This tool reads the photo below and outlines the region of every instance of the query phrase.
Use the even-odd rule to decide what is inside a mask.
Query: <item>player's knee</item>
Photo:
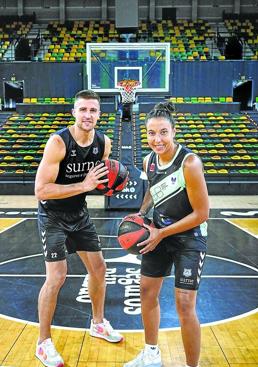
[[[105,261],[102,261],[99,265],[97,271],[100,275],[101,274],[102,277],[105,277],[107,268],[106,265]]]
[[[48,277],[46,282],[48,287],[54,290],[55,289],[60,289],[63,285],[65,281],[66,277],[66,272],[58,272],[60,273],[56,273],[53,275]]]
[[[158,301],[158,295],[153,289],[148,286],[142,284],[141,287],[141,300],[147,302],[157,303]]]
[[[98,278],[100,281],[101,282],[105,280],[106,274],[106,264],[104,263],[100,266],[99,271],[97,274]]]
[[[178,314],[181,319],[186,319],[193,316],[195,313],[195,304],[192,302],[191,301],[187,295],[185,296],[183,296],[177,297],[176,302],[176,306]]]
[[[93,277],[100,280],[101,282],[105,278],[106,272],[106,265],[105,261],[101,261],[97,263],[99,264],[95,264],[95,265],[90,271],[89,269],[89,274]]]

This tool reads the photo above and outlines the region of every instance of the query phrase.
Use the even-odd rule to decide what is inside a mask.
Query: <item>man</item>
[[[55,310],[59,291],[64,283],[67,272],[66,249],[69,254],[77,252],[88,272],[89,278],[88,285],[92,306],[92,312],[93,316],[90,328],[90,335],[105,339],[110,342],[118,342],[122,340],[122,336],[112,328],[110,324],[104,317],[105,281],[106,268],[95,227],[89,216],[85,199],[87,192],[92,191],[97,185],[109,181],[103,177],[109,172],[101,160],[108,159],[111,149],[111,143],[109,138],[95,129],[100,113],[100,98],[94,91],[84,90],[76,93],[74,107],[72,113],[75,119],[75,124],[57,132],[50,137],[46,145],[43,157],[37,172],[35,184],[35,194],[39,202],[38,227],[43,247],[46,269],[46,280],[40,292],[38,304],[40,329],[40,333],[36,349],[36,355],[45,366],[62,367],[65,362],[56,350],[51,339],[51,323]]]

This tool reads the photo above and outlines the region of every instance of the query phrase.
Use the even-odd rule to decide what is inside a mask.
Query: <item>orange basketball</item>
[[[126,216],[122,221],[119,226],[118,233],[118,241],[121,247],[127,251],[132,254],[139,254],[139,251],[144,247],[137,247],[137,244],[145,240],[149,237],[149,233],[148,229],[143,226],[142,224],[153,225],[151,220],[146,217],[143,217],[139,215],[132,215],[130,216]]]
[[[111,196],[117,192],[122,191],[126,186],[128,182],[128,177],[129,173],[125,166],[120,162],[116,160],[112,159],[108,159],[103,161],[106,166],[109,170],[109,172],[107,176],[103,176],[103,179],[108,177],[108,182],[103,184],[99,184],[95,189],[102,193],[106,196]]]

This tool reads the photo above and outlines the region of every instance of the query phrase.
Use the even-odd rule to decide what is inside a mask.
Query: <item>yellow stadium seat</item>
[[[233,102],[233,98],[231,97],[226,97],[226,102],[231,103]]]

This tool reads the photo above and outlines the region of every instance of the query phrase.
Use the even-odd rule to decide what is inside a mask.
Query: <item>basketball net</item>
[[[123,104],[128,103],[133,103],[135,100],[135,96],[138,85],[140,84],[139,81],[130,79],[132,80],[122,80],[117,83],[119,90],[120,90],[121,98]]]

